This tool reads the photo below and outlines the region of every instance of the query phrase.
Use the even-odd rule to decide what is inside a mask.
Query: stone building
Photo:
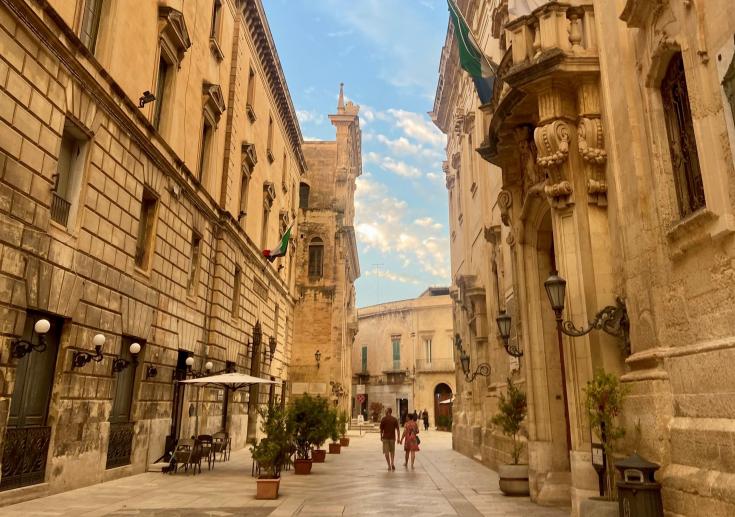
[[[254,436],[256,403],[279,395],[281,388],[248,393],[186,387],[176,381],[205,370],[244,372],[285,381],[293,343],[295,281],[293,251],[269,264],[261,252],[274,244],[297,216],[299,184],[306,169],[299,126],[260,0],[217,0],[198,2],[139,0],[134,4],[101,0],[17,0],[0,3],[0,435],[2,505],[143,471],[170,448],[178,437],[229,429],[235,449]]]
[[[384,303],[358,309],[359,330],[355,340],[356,346],[352,352],[353,388],[353,417],[362,414],[369,417],[369,405],[374,402],[380,402],[385,407],[393,407],[394,414],[402,420],[408,412],[428,410],[431,426],[449,427],[452,413],[451,404],[439,404],[445,401],[451,401],[455,390],[453,346],[452,305],[448,288],[430,286],[418,298]],[[365,396],[362,402],[356,399],[360,391]],[[437,423],[437,415],[442,416]]]
[[[533,500],[543,504],[571,502],[574,516],[582,499],[596,495],[597,477],[591,465],[591,436],[584,404],[584,388],[597,368],[617,374],[629,390],[622,417],[627,433],[618,453],[625,456],[634,450],[659,464],[665,511],[673,515],[730,515],[735,514],[733,448],[735,414],[730,398],[734,376],[725,368],[735,353],[735,326],[733,316],[735,249],[733,230],[735,194],[733,103],[735,87],[735,14],[727,1],[688,2],[625,0],[558,3],[534,1],[532,11],[517,10],[523,3],[492,0],[459,2],[487,54],[499,64],[494,98],[480,107],[465,74],[458,69],[456,45],[449,33],[443,54],[434,112],[437,125],[450,136],[446,177],[451,197],[453,288],[456,326],[474,363],[489,361],[493,374],[467,384],[459,374],[455,424],[455,447],[492,465],[508,460],[507,448],[488,423],[496,408],[495,392],[511,372],[528,394],[528,459]],[[543,285],[553,269],[567,280],[563,317],[581,328],[605,306],[626,307],[630,330],[629,341],[596,330],[580,337],[565,336],[559,346],[555,318]],[[521,359],[507,358],[494,321],[503,309],[513,318],[508,351],[524,353]],[[479,155],[491,164],[481,164],[476,195],[469,170]],[[485,203],[472,204],[485,185]]]
[[[336,130],[336,139],[332,141],[310,141],[302,144],[310,174],[300,182],[299,225],[299,244],[295,257],[297,271],[294,346],[290,364],[291,394],[298,395],[306,393],[330,398],[342,411],[348,411],[352,372],[350,359],[354,338],[357,331],[357,315],[354,283],[360,274],[354,227],[354,202],[355,182],[362,172],[361,143],[361,131],[359,125],[359,107],[350,102],[344,103],[343,85],[340,85],[337,112],[329,117]]]

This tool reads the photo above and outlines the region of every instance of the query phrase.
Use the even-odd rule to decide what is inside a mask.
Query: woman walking
[[[419,451],[419,437],[418,439],[419,430],[416,417],[412,414],[408,416],[408,420],[406,424],[401,438],[398,443],[404,443],[405,457],[404,467],[408,467],[409,454],[411,461],[411,468],[414,469],[415,455],[416,451]]]

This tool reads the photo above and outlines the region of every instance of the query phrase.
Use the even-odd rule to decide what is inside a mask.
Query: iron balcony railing
[[[453,359],[449,358],[432,358],[431,360],[427,359],[416,359],[416,372],[450,372],[455,370],[455,364]]]
[[[110,469],[131,464],[132,445],[134,432],[134,422],[121,422],[119,423],[111,423],[107,456],[106,469]]]
[[[64,226],[67,226],[71,203],[55,192],[54,191],[52,196],[51,211],[50,215],[52,220]]]
[[[33,427],[11,427],[6,429],[3,443],[2,472],[0,479],[0,490],[5,490],[42,483],[44,479],[51,432],[51,426],[35,426]]]

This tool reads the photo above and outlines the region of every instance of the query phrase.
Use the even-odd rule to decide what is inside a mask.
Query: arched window
[[[299,208],[303,209],[307,209],[309,206],[309,198],[310,188],[308,184],[304,183],[300,183],[299,194]]]
[[[669,63],[664,77],[661,83],[661,91],[674,179],[681,217],[685,217],[705,206],[705,200],[703,184],[697,149],[682,55],[679,51],[672,57]]]
[[[318,237],[314,237],[311,241],[308,248],[309,253],[308,276],[311,278],[321,278],[323,275],[323,263],[324,245],[322,239]]]

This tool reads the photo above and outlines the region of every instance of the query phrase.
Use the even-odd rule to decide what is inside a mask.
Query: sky
[[[335,132],[327,116],[335,112],[340,82],[344,83],[345,98],[360,106],[363,170],[355,192],[355,225],[361,273],[356,285],[357,307],[415,297],[429,286],[448,286],[450,282],[447,193],[441,166],[445,156],[446,137],[435,127],[427,113],[432,110],[438,75],[439,60],[447,29],[448,15],[446,0],[263,0],[266,13],[305,140],[334,140]]]

